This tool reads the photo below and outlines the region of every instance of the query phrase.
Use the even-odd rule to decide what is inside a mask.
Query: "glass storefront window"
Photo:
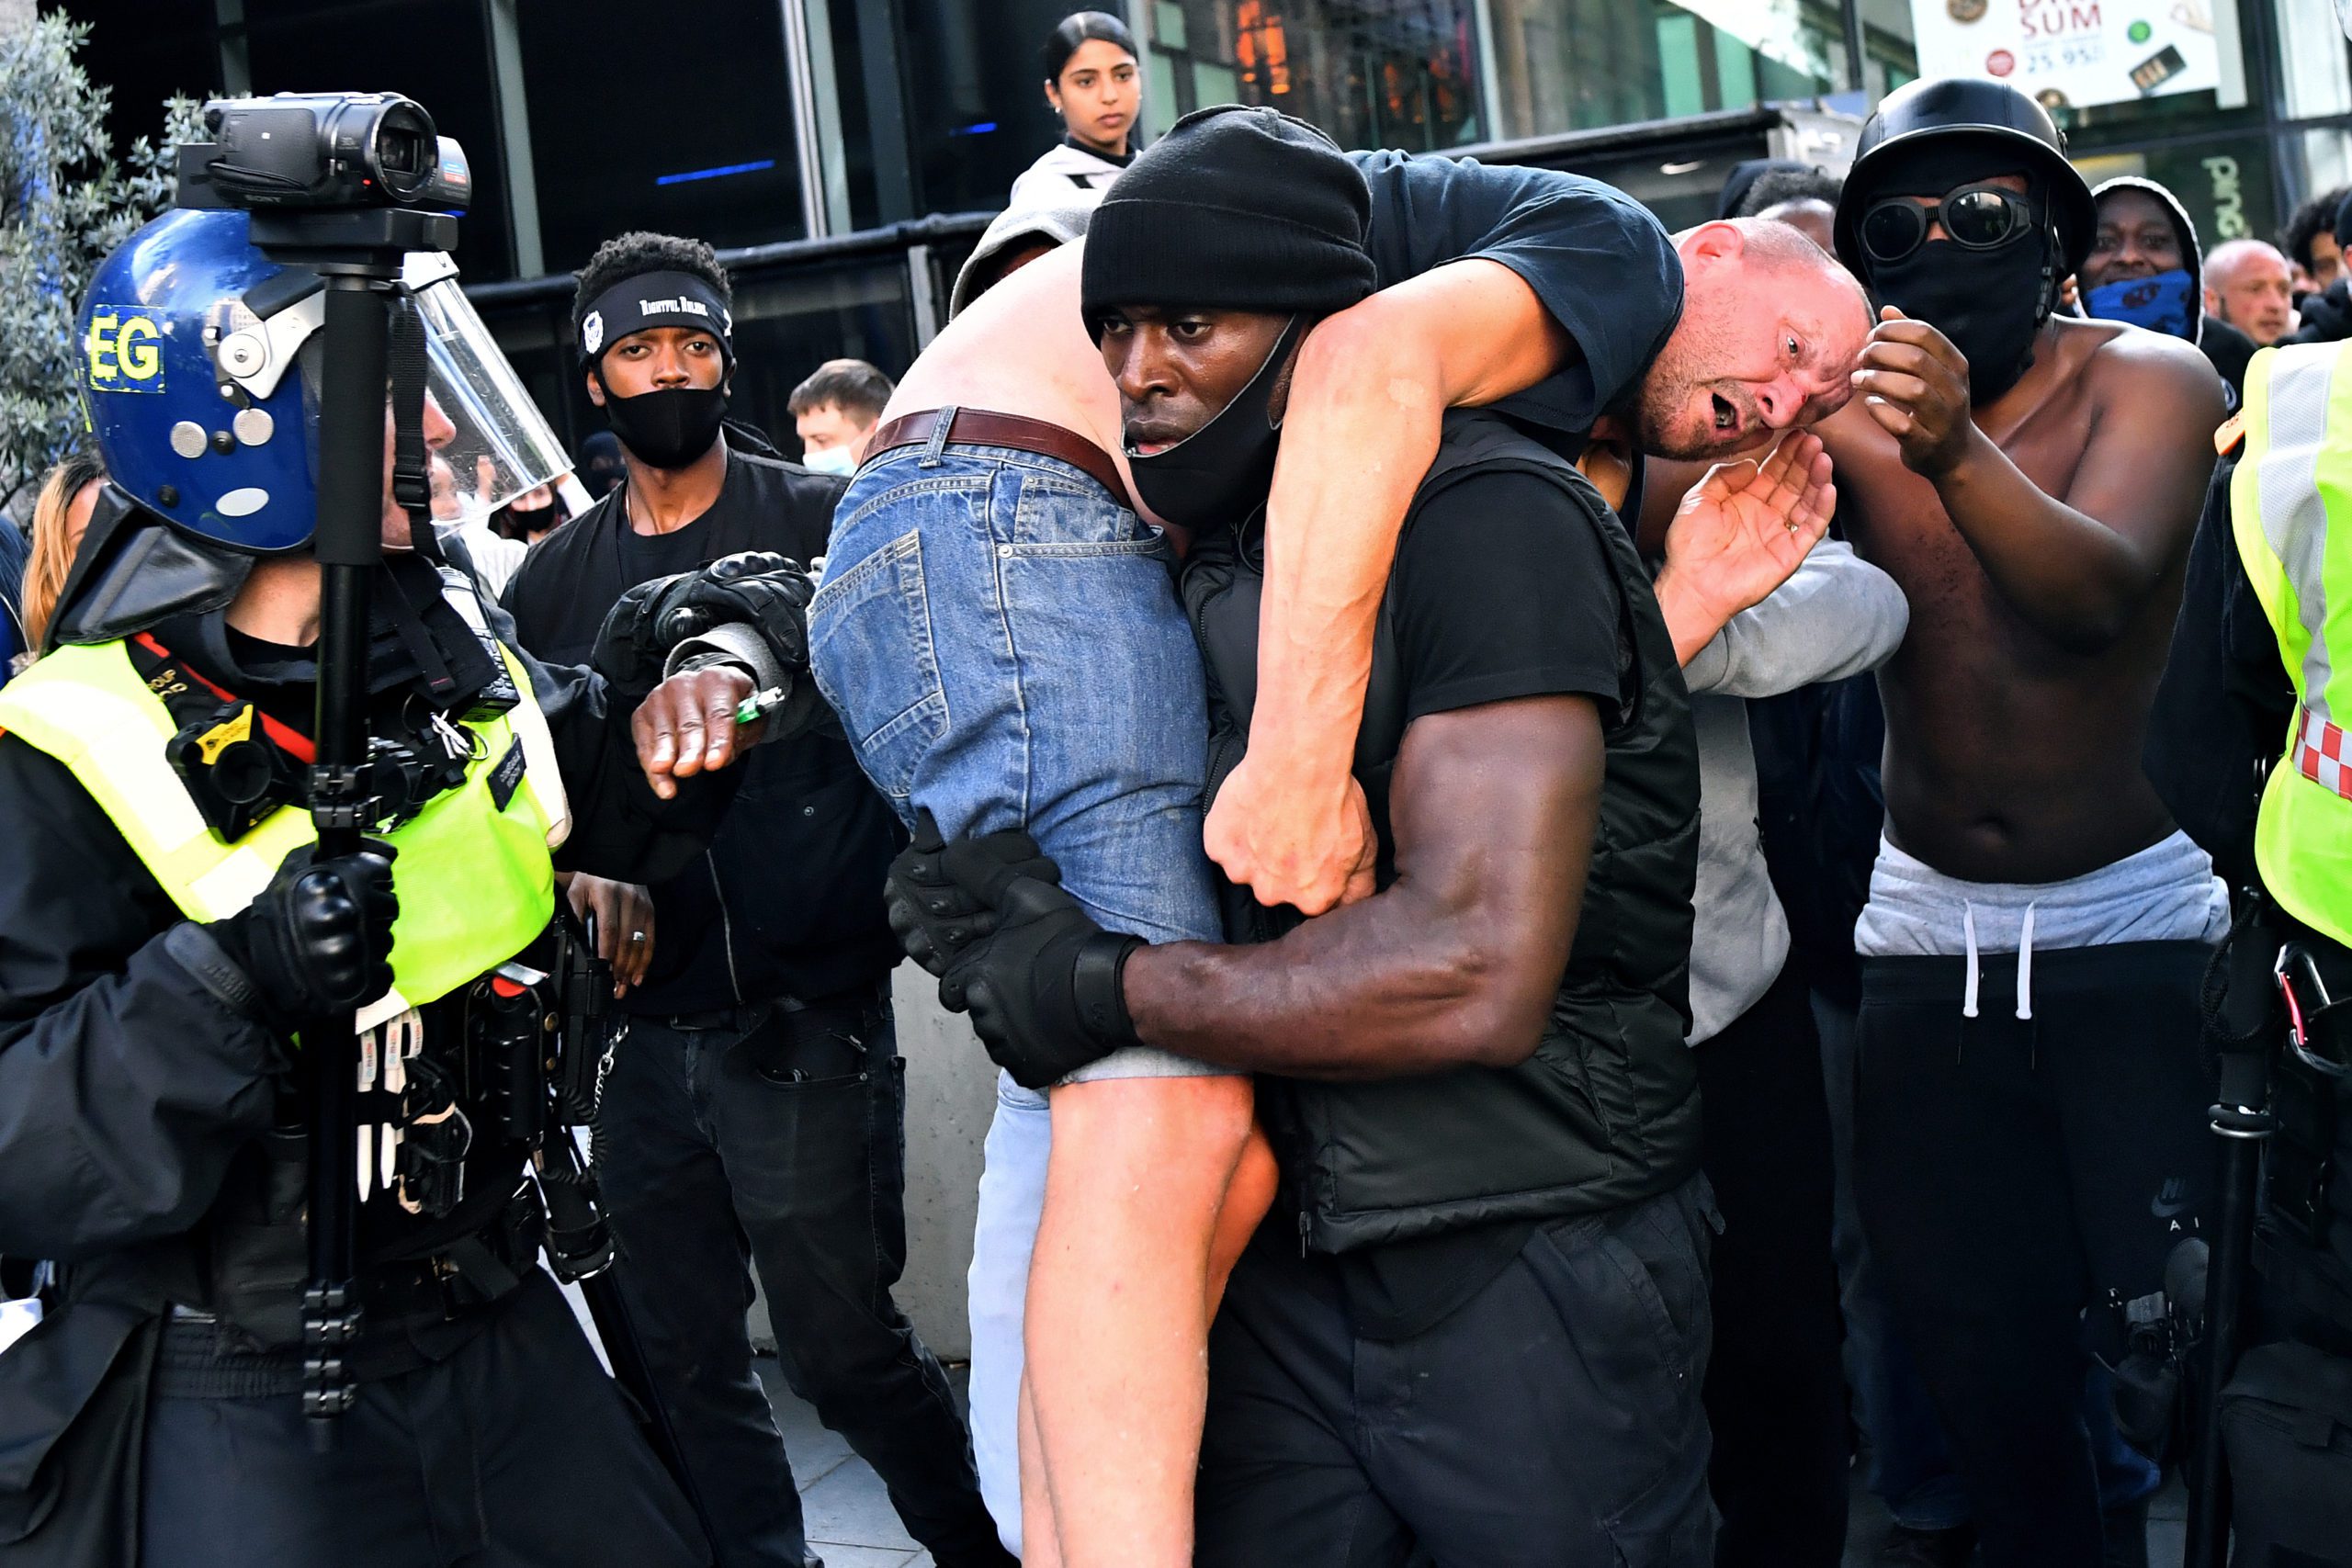
[[[460,218],[460,259],[469,280],[511,276],[514,254],[487,35],[476,0],[415,0],[401,7],[398,26],[384,26],[382,7],[356,0],[245,0],[243,7],[252,93],[317,91],[365,75],[370,90],[404,91],[426,107],[440,130],[460,141],[469,154],[474,178],[472,207]],[[365,37],[365,72],[355,69],[354,37]]]
[[[917,180],[911,213],[985,210],[1002,207],[1014,179],[1064,134],[1045,96],[1041,51],[1050,29],[1071,11],[1092,8],[1119,12],[1120,6],[1102,0],[897,0],[906,73],[910,151]]]
[[[2305,118],[2352,113],[2352,73],[2347,73],[2347,50],[2334,7],[2323,0],[2274,0],[2284,95],[2279,107],[2288,118]]]
[[[1160,98],[1149,122],[1161,127],[1196,107],[1234,101],[1274,107],[1320,126],[1343,146],[1433,151],[1491,138],[1479,115],[1474,0],[1153,0],[1148,85]]]
[[[1340,5],[1335,0],[1151,0],[1151,73],[1166,118],[1223,100],[1272,105],[1319,123],[1344,144],[1428,150],[1694,114],[1835,92],[1844,85],[1842,20],[1838,0],[1394,0]],[[1494,55],[1490,62],[1479,55],[1482,21]]]
[[[1864,62],[1862,85],[1868,101],[1871,103],[1919,76],[1910,0],[1860,0],[1859,10]]]
[[[1495,49],[1498,136],[1507,140],[1748,107],[1838,91],[1845,82],[1842,17],[1835,0],[1665,0],[1630,5],[1623,0],[1489,0]]]
[[[553,272],[578,268],[603,240],[634,228],[695,236],[723,249],[799,238],[804,227],[781,12],[775,0],[703,0],[692,9],[692,47],[652,47],[639,0],[519,0],[517,19],[545,265]],[[475,6],[465,5],[465,29],[450,35],[478,40],[483,32]],[[346,51],[331,77],[348,73],[347,38],[336,47]],[[477,178],[491,162],[476,154]]]

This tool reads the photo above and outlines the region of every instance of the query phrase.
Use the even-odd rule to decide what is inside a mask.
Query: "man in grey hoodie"
[[[1717,1564],[1837,1562],[1846,1528],[1846,1418],[1838,1281],[1831,1248],[1833,1162],[1819,1043],[1804,977],[1787,964],[1790,930],[1768,874],[1759,829],[1756,764],[1747,727],[1747,702],[1875,669],[1899,648],[1908,623],[1908,603],[1894,581],[1839,540],[1822,540],[1770,594],[1747,608],[1712,604],[1684,587],[1716,548],[1709,513],[1652,502],[1643,544],[1664,557],[1656,588],[1690,691],[1700,754],[1702,801],[1690,991],[1703,1119],[1702,1162],[1725,1223],[1713,1252],[1714,1350],[1703,1393],[1715,1441],[1709,1479],[1723,1521]],[[1652,483],[1652,497],[1679,496],[1678,487]]]

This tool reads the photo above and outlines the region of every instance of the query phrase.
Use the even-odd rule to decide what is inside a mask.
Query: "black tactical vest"
[[[1679,663],[1634,545],[1593,487],[1573,466],[1491,414],[1454,413],[1404,525],[1409,531],[1429,499],[1474,472],[1525,471],[1557,486],[1566,515],[1595,530],[1620,592],[1621,705],[1603,716],[1607,770],[1597,839],[1574,943],[1549,1022],[1533,1057],[1511,1069],[1465,1068],[1407,1078],[1341,1084],[1260,1077],[1260,1102],[1306,1244],[1328,1253],[1419,1237],[1492,1221],[1559,1217],[1614,1209],[1674,1188],[1698,1168],[1699,1127],[1695,1073],[1685,1041],[1700,791],[1696,743]],[[1213,739],[1211,794],[1239,758],[1254,701],[1262,558],[1256,525],[1200,540],[1186,563],[1182,590],[1208,667]],[[1408,705],[1389,604],[1382,605],[1355,766],[1381,835],[1380,885],[1393,881],[1386,796]],[[1296,910],[1258,907],[1245,889],[1224,888],[1227,936],[1239,942],[1269,941],[1299,922]]]

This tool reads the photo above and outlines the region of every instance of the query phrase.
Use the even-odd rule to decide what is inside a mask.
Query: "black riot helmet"
[[[1836,213],[1834,234],[1838,258],[1860,277],[1870,276],[1858,234],[1863,213],[1885,192],[1886,171],[1924,144],[1978,139],[2004,154],[2014,153],[2050,206],[2051,221],[2058,236],[2055,274],[2060,279],[2078,269],[2088,254],[2097,228],[2096,209],[2088,184],[2066,158],[2064,138],[2047,111],[2030,96],[2008,85],[1986,79],[1954,77],[1916,81],[1889,95],[1863,128]]]

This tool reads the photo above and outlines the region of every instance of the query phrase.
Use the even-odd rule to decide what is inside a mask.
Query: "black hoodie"
[[[2352,277],[2340,277],[2323,293],[2306,296],[2300,305],[2301,325],[2296,332],[2280,340],[2283,344],[2336,343],[2352,337]]]
[[[2128,175],[2103,182],[2093,190],[2095,205],[2113,190],[2126,187],[2144,192],[2160,203],[2171,217],[2180,244],[2193,299],[2198,302],[2190,337],[2231,389],[2233,408],[2242,394],[2245,371],[2256,347],[2251,339],[2235,328],[2201,310],[2203,289],[2201,243],[2192,219],[2174,193],[2157,182]],[[2086,296],[2089,288],[2086,279],[2081,286]]]

